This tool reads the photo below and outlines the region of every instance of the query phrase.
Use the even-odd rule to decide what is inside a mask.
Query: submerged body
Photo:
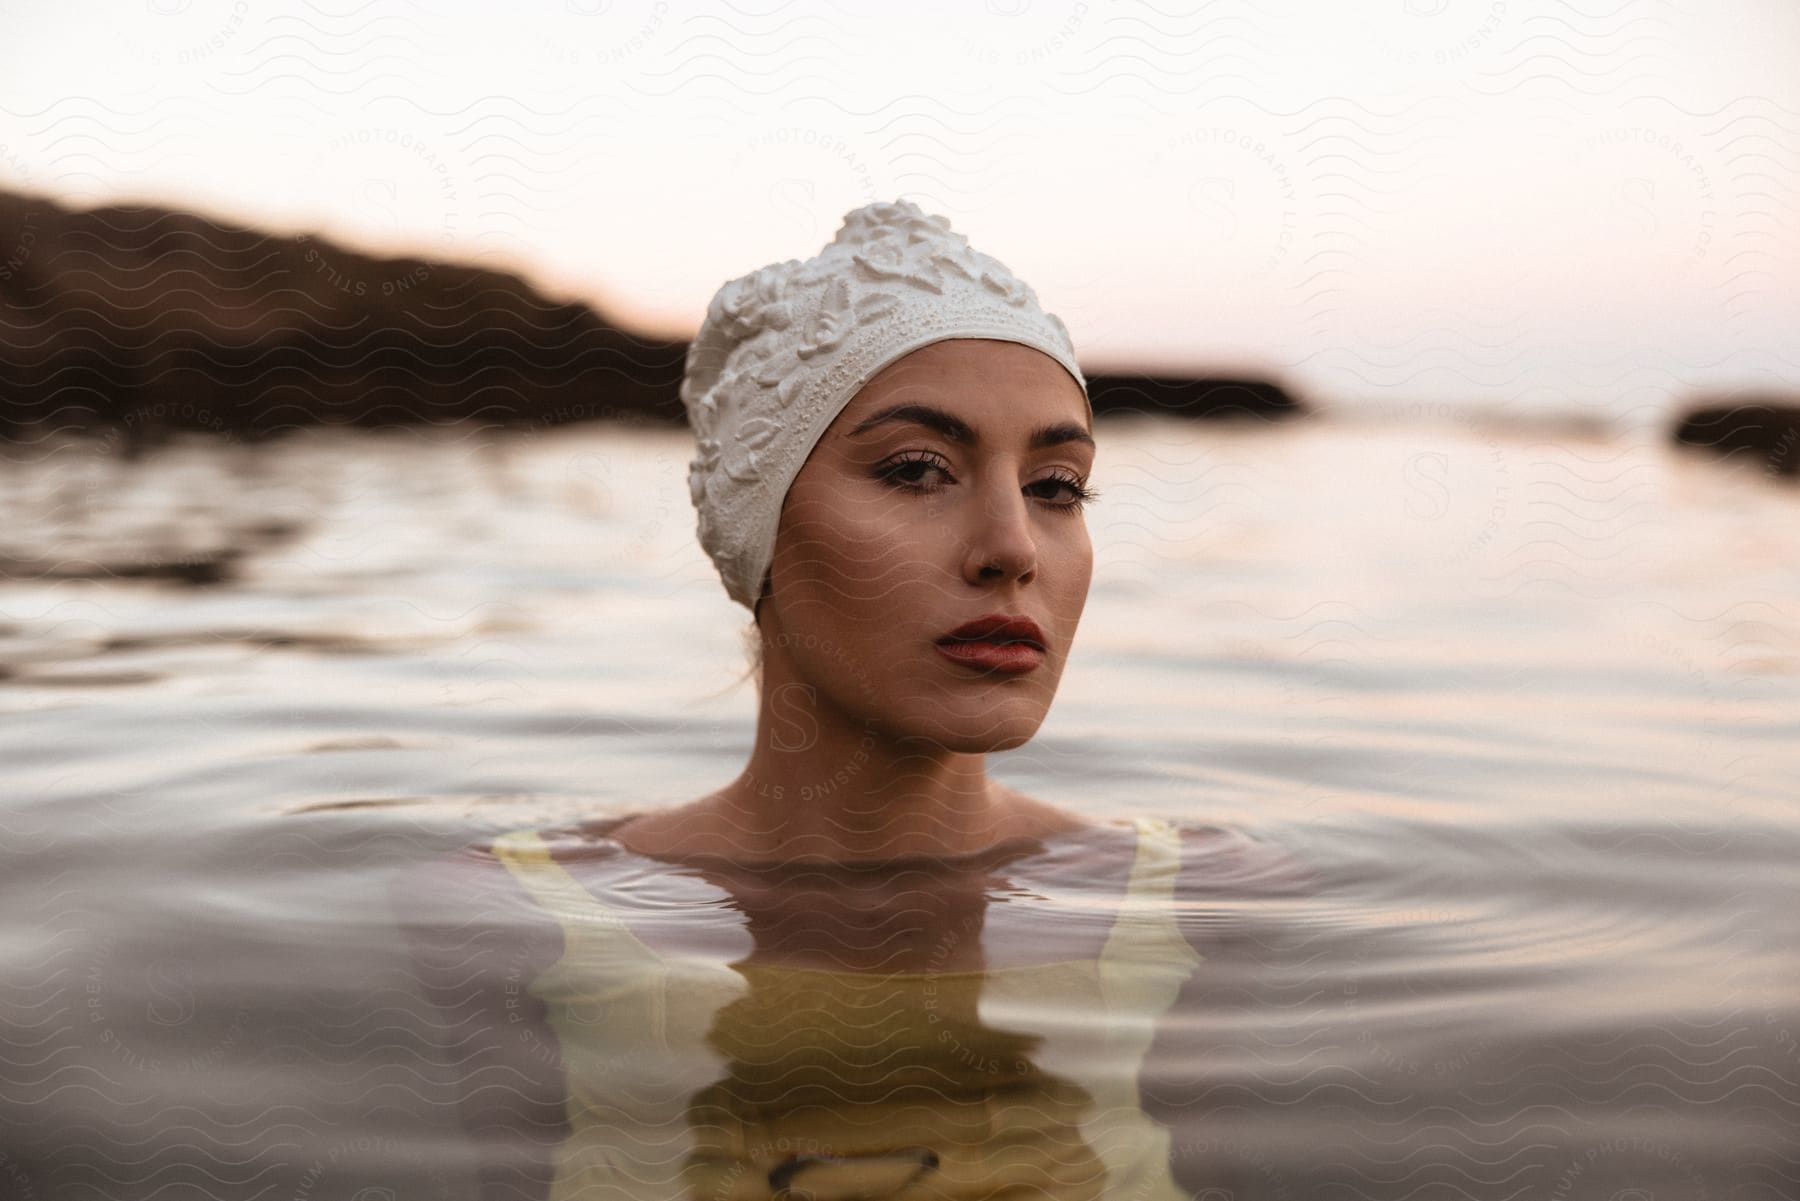
[[[1078,838],[1014,839],[978,853],[793,870],[701,857],[675,864],[633,853],[604,834],[622,824],[502,834],[479,859],[472,920],[411,929],[422,976],[454,1025],[444,1041],[465,1068],[464,1123],[482,1154],[486,1196],[773,1199],[784,1183],[817,1196],[1135,1198],[1148,1201],[1186,1197],[1172,1176],[1168,1130],[1140,1105],[1139,1078],[1162,1021],[1204,960],[1180,926],[1180,880],[1244,878],[1249,844],[1231,835],[1143,818],[1091,828]]]

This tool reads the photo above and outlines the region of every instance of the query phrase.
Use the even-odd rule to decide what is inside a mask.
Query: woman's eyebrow
[[[919,424],[935,431],[954,442],[972,446],[980,444],[980,438],[968,424],[952,414],[926,405],[909,403],[894,406],[877,413],[861,422],[849,432],[849,436],[857,436],[881,424],[898,421]],[[1028,447],[1034,451],[1077,441],[1094,447],[1094,440],[1082,426],[1072,423],[1062,423],[1043,427],[1032,433]]]

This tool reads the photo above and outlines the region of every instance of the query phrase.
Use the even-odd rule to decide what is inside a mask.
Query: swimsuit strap
[[[1181,865],[1182,847],[1180,829],[1166,818],[1140,817],[1133,820],[1138,832],[1137,849],[1123,905],[1102,958],[1112,958],[1132,948],[1142,951],[1175,951],[1179,959],[1184,948],[1191,967],[1202,959],[1181,933],[1174,908],[1175,888]]]
[[[534,828],[505,833],[493,841],[494,853],[544,910],[556,917],[567,931],[575,920],[588,929],[598,928],[652,962],[661,958],[646,944],[642,943],[619,916],[603,904],[553,857],[548,846]]]
[[[1164,1013],[1175,1003],[1185,983],[1202,959],[1179,930],[1174,891],[1183,855],[1180,829],[1164,818],[1135,818],[1139,842],[1126,897],[1097,966],[1108,1053],[1103,1059],[1090,1059],[1079,1074],[1095,1105],[1083,1128],[1084,1135],[1106,1166],[1106,1195],[1149,1201],[1175,1201],[1189,1197],[1173,1180],[1171,1129],[1149,1117],[1140,1104],[1139,1077]]]

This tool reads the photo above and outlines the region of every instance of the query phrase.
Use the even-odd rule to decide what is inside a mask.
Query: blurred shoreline
[[[53,434],[83,430],[113,441],[132,456],[184,430],[258,441],[313,427],[433,426],[534,429],[591,421],[683,427],[687,418],[678,394],[689,343],[648,337],[582,302],[548,300],[519,275],[442,261],[371,257],[308,234],[278,235],[153,205],[115,205],[76,211],[47,198],[0,191],[0,245],[14,248],[0,264],[0,295],[18,321],[0,359],[9,404],[0,409],[0,439],[37,447]],[[1328,411],[1336,422],[1441,424],[1476,430],[1529,430],[1557,437],[1598,438],[1650,429],[1644,421],[1590,411],[1520,412],[1489,401],[1390,402],[1368,399],[1320,407],[1268,372],[1238,369],[1220,373],[1088,372],[1089,398],[1096,417],[1169,416],[1260,426],[1310,420]],[[1800,399],[1778,392],[1692,398],[1666,434],[1673,441],[1723,451],[1761,454],[1775,477],[1800,474]]]

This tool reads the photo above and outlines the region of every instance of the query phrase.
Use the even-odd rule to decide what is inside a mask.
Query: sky
[[[1266,370],[1320,402],[1368,408],[1594,415],[1647,425],[1696,391],[1800,385],[1800,9],[1792,0],[1731,0],[1680,6],[1660,0],[1219,0],[1197,5],[1066,0],[977,0],[929,4],[680,4],[672,0],[509,0],[508,4],[236,0],[0,1],[0,185],[78,204],[156,202],[284,232],[318,231],[372,253],[417,253],[519,271],[552,296],[582,299],[646,333],[690,337],[718,285],[767,263],[816,254],[850,210],[875,200],[913,199],[1012,268],[1069,327],[1086,370]]]

